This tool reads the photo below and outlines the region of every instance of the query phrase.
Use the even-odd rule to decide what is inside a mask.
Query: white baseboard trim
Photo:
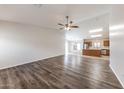
[[[0,70],[1,70],[14,67],[19,66],[26,64],[27,64],[39,61],[46,59],[55,57],[64,55],[64,52],[63,54],[59,54],[46,57],[44,57],[33,60],[25,62],[24,62],[17,64],[9,66],[6,66],[5,68],[5,66],[0,68]]]
[[[117,78],[124,89],[124,85],[121,80],[116,73],[116,72],[111,65],[109,65],[111,69],[114,73]]]

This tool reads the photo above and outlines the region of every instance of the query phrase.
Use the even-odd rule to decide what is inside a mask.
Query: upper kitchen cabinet
[[[109,46],[109,40],[104,40],[103,43],[104,46]]]

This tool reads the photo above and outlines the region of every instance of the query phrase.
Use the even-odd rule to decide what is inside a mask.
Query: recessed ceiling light
[[[124,28],[124,24],[122,24],[118,25],[110,26],[109,30],[114,30],[123,29]]]
[[[94,29],[89,31],[89,33],[91,33],[102,32],[104,30],[101,28],[97,29]]]
[[[91,35],[92,38],[98,37],[102,37],[102,34],[99,34],[95,35]]]

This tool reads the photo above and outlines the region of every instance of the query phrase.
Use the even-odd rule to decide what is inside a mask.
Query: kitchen
[[[86,56],[90,56],[99,57],[107,56],[107,57],[110,55],[109,50],[109,39],[108,38],[106,39],[84,39],[83,48],[82,54]]]

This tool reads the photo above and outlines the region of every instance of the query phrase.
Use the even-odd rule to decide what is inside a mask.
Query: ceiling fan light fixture
[[[71,28],[69,27],[65,27],[65,30],[69,31]]]

